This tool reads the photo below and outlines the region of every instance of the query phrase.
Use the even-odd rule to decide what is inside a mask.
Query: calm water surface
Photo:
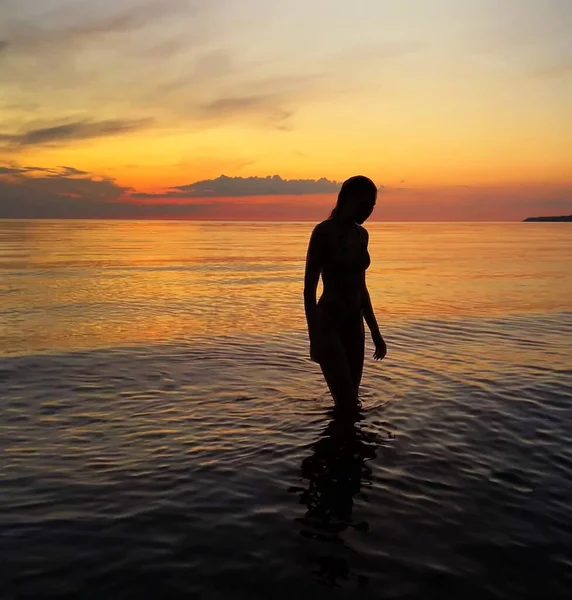
[[[336,419],[317,366],[308,359],[302,300],[304,258],[311,224],[162,222],[0,221],[0,598],[350,598],[569,598],[572,575],[572,230],[571,224],[371,224],[370,292],[389,347],[389,358],[380,365],[368,360],[364,375],[362,412],[354,422]]]

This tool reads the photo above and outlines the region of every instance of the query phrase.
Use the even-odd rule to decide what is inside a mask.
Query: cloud
[[[7,167],[0,166],[0,176],[8,174],[14,174],[21,173],[22,169]]]
[[[7,27],[10,45],[14,51],[36,50],[43,46],[55,47],[53,46],[68,47],[74,43],[82,43],[90,39],[135,31],[181,12],[189,12],[197,9],[206,2],[199,0],[149,0],[145,2],[137,2],[133,6],[117,11],[111,10],[111,14],[101,14],[102,10],[106,10],[105,3],[90,3],[84,2],[77,5],[69,5],[37,14],[26,15],[24,8],[17,5],[4,16]]]
[[[163,80],[156,80],[155,85],[136,100],[136,105],[152,107],[155,115],[159,110],[166,120],[171,120],[176,116],[179,127],[182,123],[191,123],[196,127],[208,127],[230,122],[240,122],[272,129],[291,130],[290,121],[298,108],[308,97],[316,98],[329,91],[326,79],[320,72],[305,76],[297,75],[277,75],[257,71],[260,65],[237,63],[228,51],[220,49],[197,55],[190,66]]]
[[[32,129],[20,133],[12,134],[0,133],[0,141],[17,146],[34,146],[82,140],[119,135],[135,131],[152,124],[152,119],[123,120],[116,119],[114,120],[90,121],[79,121]]]
[[[58,175],[72,176],[77,175],[88,175],[88,172],[76,169],[76,168],[71,167],[67,167],[63,166],[65,167],[59,167],[58,172],[59,170]]]
[[[117,200],[128,190],[107,179],[97,179],[91,176],[77,175],[70,168],[50,169],[11,166],[5,167],[0,174],[0,218],[32,218],[51,217],[56,218],[90,216],[97,207]]]
[[[204,180],[189,184],[170,188],[166,193],[135,193],[130,196],[137,198],[212,198],[221,197],[228,198],[235,197],[280,196],[286,195],[291,196],[326,194],[337,193],[340,187],[340,183],[323,178],[317,180],[313,179],[305,179],[293,180],[283,179],[277,175],[265,177],[228,177],[223,175],[215,179]]]
[[[111,219],[182,218],[269,220],[320,220],[327,217],[335,200],[332,196],[340,184],[326,179],[310,180],[287,180],[278,176],[241,178],[222,177],[171,188],[167,193],[137,193],[132,189],[119,185],[115,180],[94,175],[69,166],[53,167],[26,166],[15,163],[0,164],[0,218],[106,218]],[[521,220],[530,216],[571,213],[572,209],[572,185],[539,185],[524,186],[456,186],[425,188],[383,187],[373,220],[401,221],[428,221]]]
[[[272,95],[251,95],[253,96],[233,97],[223,97],[205,104],[198,106],[196,112],[197,116],[209,120],[219,120],[232,119],[237,117],[254,116],[258,121],[261,117],[266,119],[268,123],[282,129],[287,129],[286,121],[293,115],[293,111],[283,108],[280,97]]]
[[[536,70],[532,72],[532,76],[537,78],[550,79],[571,76],[572,74],[572,64],[563,64],[565,65],[547,67]]]
[[[0,167],[0,218],[128,218],[132,219],[162,216],[185,217],[198,215],[207,208],[213,208],[194,204],[175,205],[165,204],[144,205],[125,201],[126,194],[130,189],[117,184],[113,179],[100,178],[70,167],[51,169],[11,165]]]
[[[0,101],[0,112],[8,106],[18,106],[32,98],[42,99],[34,111],[44,117],[48,115],[55,119],[63,114],[95,114],[105,108],[105,114],[128,117],[133,115],[156,116],[159,98],[145,99],[159,84],[186,73],[189,55],[209,41],[208,17],[220,0],[134,0],[63,3],[54,8],[57,0],[45,0],[41,3],[16,1],[2,5],[8,0],[0,0],[2,17],[0,21],[0,82],[3,97]]]
[[[77,24],[68,28],[67,32],[70,37],[98,35],[113,33],[122,33],[140,29],[151,23],[155,23],[159,20],[176,13],[189,11],[199,6],[200,1],[178,0],[150,0],[120,12],[95,19],[90,22]]]
[[[212,128],[230,122],[271,129],[290,130],[299,107],[309,101],[331,100],[335,95],[359,92],[350,80],[357,63],[378,62],[415,51],[418,45],[402,42],[384,42],[347,50],[356,60],[344,58],[344,52],[330,56],[312,56],[303,68],[289,61],[277,63],[264,55],[240,59],[241,51],[229,36],[222,37],[219,33],[225,2],[203,0],[146,0],[124,0],[120,3],[104,0],[94,3],[84,2],[49,11],[51,0],[47,0],[47,10],[41,10],[14,2],[12,12],[0,28],[0,39],[5,39],[10,45],[0,73],[5,105],[18,106],[32,98],[41,98],[41,105],[33,109],[37,116],[56,118],[73,114],[112,115],[125,119],[134,115],[153,117],[157,123],[175,127]],[[12,113],[11,129],[19,128],[27,115]],[[344,66],[343,83],[339,81],[342,62]]]
[[[135,3],[130,0],[131,6],[119,8],[112,2],[84,3],[66,10],[46,10],[42,15],[15,2],[12,19],[6,17],[5,25],[0,25],[0,39],[6,39],[7,52],[2,54],[0,77],[3,93],[0,109],[5,111],[5,123],[0,140],[21,147],[41,142],[50,137],[82,140],[99,134],[96,124],[83,122],[65,123],[66,115],[101,114],[117,116],[117,122],[129,122],[133,114],[179,128],[191,124],[195,127],[213,127],[229,121],[237,121],[256,126],[287,129],[294,109],[310,90],[316,90],[320,83],[317,78],[286,77],[268,73],[267,67],[259,60],[246,64],[236,62],[236,52],[212,43],[212,14],[219,3],[200,0],[172,0],[166,3],[157,0]],[[51,118],[55,125],[14,136],[32,114],[38,118]],[[20,106],[31,98],[41,98],[41,102],[26,114],[6,108]],[[116,134],[112,122],[101,121],[101,126],[109,125]]]
[[[5,175],[45,173],[49,176],[59,177],[62,176],[87,175],[90,173],[80,170],[73,167],[63,166],[52,168],[29,166],[21,166],[16,163],[12,163],[8,166],[0,166],[0,175]]]
[[[353,81],[362,79],[367,65],[380,64],[419,49],[418,44],[404,41],[366,42],[356,48],[341,48],[329,53],[313,51],[304,65],[270,55],[242,53],[243,43],[237,44],[224,14],[237,8],[219,0],[104,0],[63,4],[63,0],[44,0],[44,4],[14,1],[3,12],[0,37],[7,45],[1,56],[0,81],[3,91],[0,110],[9,121],[3,126],[2,140],[22,149],[30,144],[26,132],[16,139],[6,137],[26,126],[25,118],[50,119],[59,127],[69,115],[90,115],[95,121],[111,116],[125,122],[134,116],[151,118],[168,129],[202,129],[223,126],[230,122],[258,128],[288,131],[294,128],[294,118],[301,106],[309,102],[331,102],[341,94],[358,94],[364,91]],[[64,130],[30,132],[32,138],[55,134],[59,143],[68,132]],[[38,105],[25,112],[5,108],[21,106],[31,98],[40,99]],[[250,30],[237,28],[239,39]],[[68,141],[86,139],[78,133],[77,137],[69,136]]]

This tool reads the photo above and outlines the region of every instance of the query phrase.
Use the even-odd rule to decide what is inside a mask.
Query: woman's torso
[[[346,227],[333,222],[329,223],[327,240],[322,268],[323,293],[318,303],[320,307],[343,315],[361,313],[364,287],[364,275],[371,262],[367,247],[367,233],[364,228],[356,224]]]

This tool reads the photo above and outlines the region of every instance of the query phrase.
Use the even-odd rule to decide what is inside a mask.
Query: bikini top
[[[344,232],[337,235],[333,235],[328,246],[328,254],[324,263],[324,271],[328,272],[339,277],[345,277],[349,275],[358,275],[367,270],[371,263],[370,255],[367,249],[367,243],[365,234],[357,224],[348,232]]]

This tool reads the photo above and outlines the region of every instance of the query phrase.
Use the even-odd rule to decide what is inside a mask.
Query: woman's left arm
[[[385,341],[380,331],[373,309],[370,296],[367,287],[364,273],[363,290],[363,296],[362,305],[364,318],[370,330],[373,342],[375,346],[374,359],[381,360],[387,355],[387,349]]]
[[[387,347],[384,339],[380,331],[374,312],[368,288],[367,287],[365,272],[363,273],[362,307],[364,318],[371,333],[372,339],[375,346],[374,359],[381,360],[387,355]],[[364,229],[365,235],[366,249],[369,237],[367,230]]]

